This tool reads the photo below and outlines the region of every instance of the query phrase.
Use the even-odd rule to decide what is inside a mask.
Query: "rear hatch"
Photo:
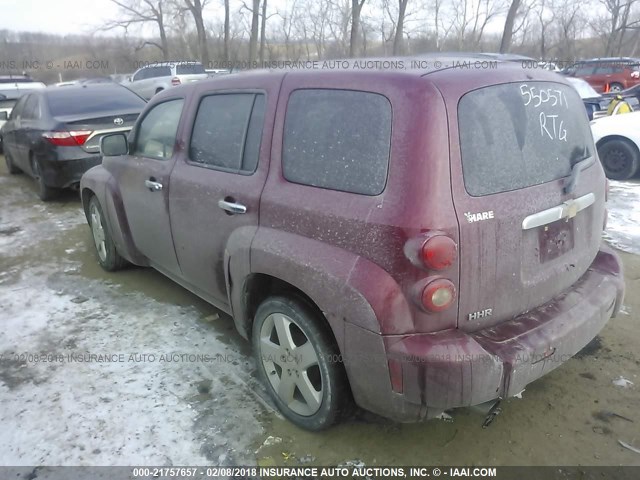
[[[180,64],[176,65],[176,75],[180,80],[182,84],[200,80],[207,78],[209,77],[202,65],[198,63],[194,64]]]
[[[460,229],[459,329],[472,331],[498,324],[544,304],[569,289],[588,269],[599,249],[603,225],[605,179],[597,158],[583,104],[577,93],[569,86],[556,82],[529,81],[486,86],[469,92],[456,99],[457,123],[452,130],[452,169],[454,201]]]

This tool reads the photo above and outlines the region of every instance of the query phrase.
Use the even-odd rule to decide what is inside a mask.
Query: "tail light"
[[[457,250],[457,245],[450,237],[443,235],[436,235],[426,240],[422,246],[421,253],[422,261],[427,268],[435,270],[443,270],[448,268],[452,265],[456,258]]]
[[[445,310],[453,304],[456,296],[456,290],[454,284],[449,280],[442,278],[436,278],[426,284],[422,290],[421,297],[422,306],[429,311],[434,312],[440,312]]]
[[[181,84],[181,80],[177,77],[173,77],[171,81],[172,86],[177,86]]]
[[[83,145],[92,133],[92,131],[80,130],[82,131],[53,131],[44,133],[41,135],[52,144],[58,146],[79,146]]]

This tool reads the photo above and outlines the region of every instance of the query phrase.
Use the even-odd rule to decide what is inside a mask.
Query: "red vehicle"
[[[586,81],[599,93],[608,92],[619,92],[634,86],[640,83],[640,59],[625,58],[605,58],[581,61],[576,63],[574,67],[568,71],[569,75],[582,78]]]
[[[624,289],[620,260],[600,242],[605,218],[606,183],[579,95],[556,74],[501,63],[498,69],[472,70],[446,67],[438,71],[333,71],[257,72],[226,76],[168,90],[153,97],[129,136],[111,135],[102,140],[103,163],[87,172],[81,182],[82,201],[103,268],[114,271],[128,263],[153,267],[232,316],[239,333],[252,341],[260,375],[282,413],[299,426],[316,431],[340,420],[353,400],[361,407],[404,423],[430,418],[448,409],[485,403],[514,395],[583,348],[620,309]]]

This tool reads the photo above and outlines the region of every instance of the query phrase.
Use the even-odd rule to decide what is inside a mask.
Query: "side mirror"
[[[122,133],[117,133],[103,136],[100,141],[100,153],[104,156],[117,156],[126,155],[128,152],[128,143],[126,135]]]
[[[5,111],[0,111],[0,120],[8,121],[8,113]]]

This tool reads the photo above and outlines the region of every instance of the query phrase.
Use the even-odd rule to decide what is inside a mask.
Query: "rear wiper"
[[[595,156],[592,155],[574,164],[571,171],[570,176],[565,181],[563,189],[563,193],[567,194],[573,191],[577,185],[579,177],[580,172],[585,169],[589,167],[595,160]]]

